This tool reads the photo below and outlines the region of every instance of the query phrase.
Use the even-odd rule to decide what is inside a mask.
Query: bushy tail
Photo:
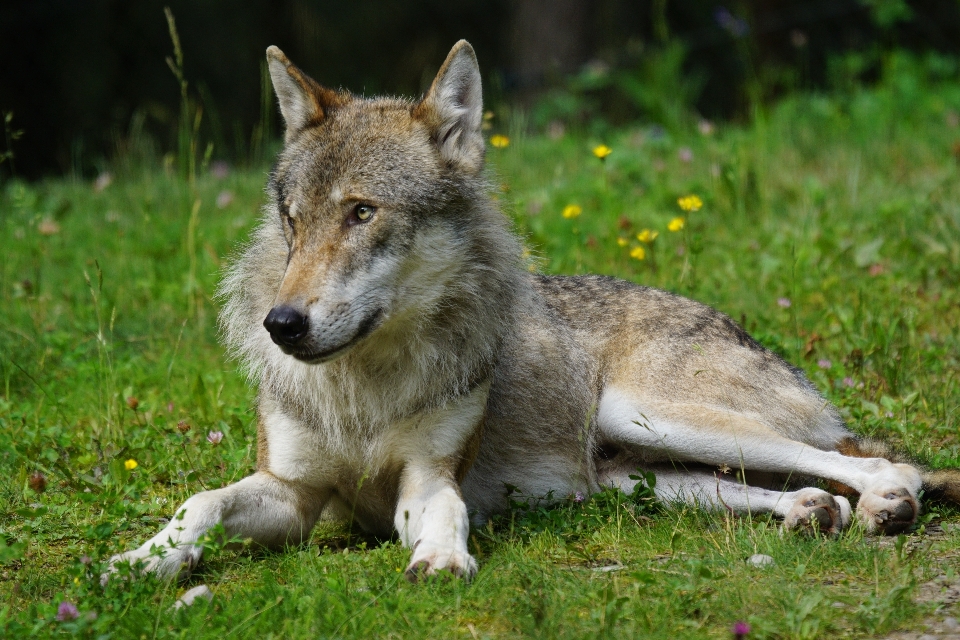
[[[921,474],[925,496],[930,499],[946,501],[960,505],[960,469],[921,470]]]
[[[837,451],[844,455],[855,457],[861,457],[884,458],[892,462],[910,464],[918,468],[921,475],[924,494],[927,499],[946,501],[960,505],[960,469],[948,469],[930,470],[924,468],[885,442],[868,438],[858,439],[849,438],[840,442],[837,447]]]

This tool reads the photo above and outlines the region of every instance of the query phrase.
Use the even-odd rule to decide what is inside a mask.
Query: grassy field
[[[960,510],[931,503],[914,532],[895,539],[873,540],[854,527],[835,541],[785,533],[765,517],[734,518],[636,503],[614,493],[548,510],[517,512],[470,535],[481,569],[473,584],[443,580],[411,586],[401,578],[409,554],[395,541],[375,541],[332,524],[319,527],[310,545],[281,552],[212,548],[187,584],[114,581],[102,588],[97,578],[107,557],[149,537],[180,502],[196,491],[224,485],[248,474],[254,466],[255,420],[251,391],[217,342],[215,286],[223,262],[256,221],[265,171],[204,174],[193,187],[171,174],[117,166],[111,184],[58,181],[3,184],[0,208],[0,635],[136,638],[601,637],[730,638],[736,621],[749,623],[749,638],[883,637],[957,615],[960,595]],[[932,80],[929,68],[892,59],[886,80],[875,89],[788,99],[748,126],[641,127],[548,139],[498,127],[510,144],[489,150],[496,196],[528,242],[530,267],[548,273],[604,273],[672,290],[718,307],[745,325],[758,339],[807,371],[858,432],[888,438],[928,466],[960,466],[960,143],[960,85]],[[186,587],[210,585],[215,599],[176,611],[170,607]],[[682,212],[677,199],[692,193],[703,199],[702,209]],[[775,565],[757,568],[744,560],[757,552],[773,557]],[[601,142],[613,150],[602,162],[591,151]]]

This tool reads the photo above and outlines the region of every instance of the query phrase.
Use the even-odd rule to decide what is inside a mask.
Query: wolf
[[[509,486],[525,496],[568,496],[612,486],[632,490],[638,468],[655,473],[657,498],[741,513],[772,513],[788,527],[835,533],[857,520],[868,533],[892,534],[906,530],[918,519],[920,489],[960,501],[960,471],[927,472],[896,457],[880,443],[859,440],[801,372],[758,343],[729,317],[703,304],[660,290],[601,276],[557,277],[533,274],[522,266],[522,246],[493,199],[484,166],[481,78],[474,50],[462,40],[451,51],[423,99],[368,98],[322,87],[273,46],[267,50],[268,67],[286,126],[283,148],[269,179],[262,221],[223,279],[221,323],[227,344],[258,388],[257,472],[225,488],[198,493],[186,501],[162,531],[138,548],[113,557],[110,567],[129,561],[161,576],[184,576],[201,560],[204,534],[221,524],[224,535],[270,546],[302,543],[323,513],[349,517],[371,534],[397,537],[412,552],[406,574],[411,580],[446,572],[469,579],[478,571],[467,545],[469,528],[509,508]],[[854,510],[846,495],[859,494]]]

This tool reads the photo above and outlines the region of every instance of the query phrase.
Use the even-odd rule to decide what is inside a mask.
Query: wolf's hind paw
[[[845,498],[838,496],[834,496],[822,490],[812,488],[801,491],[794,505],[785,517],[784,524],[788,529],[798,529],[807,533],[821,532],[830,535],[838,534],[851,521],[851,510],[849,502]]]
[[[915,523],[919,512],[919,506],[915,497],[905,488],[896,488],[886,490],[865,492],[860,497],[857,507],[857,513],[867,532],[880,534],[891,535],[903,532]]]

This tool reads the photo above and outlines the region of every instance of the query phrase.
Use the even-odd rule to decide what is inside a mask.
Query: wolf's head
[[[484,143],[481,133],[482,107],[480,75],[473,48],[464,40],[454,46],[425,97],[419,102],[382,98],[368,99],[324,88],[291,63],[276,46],[266,50],[270,73],[286,125],[285,145],[268,185],[271,202],[267,228],[286,239],[286,266],[263,325],[282,351],[306,363],[328,362],[389,325],[399,329],[404,318],[419,324],[425,314],[442,312],[446,298],[471,261],[492,259],[491,251],[471,228],[478,201],[487,200],[483,171]]]

